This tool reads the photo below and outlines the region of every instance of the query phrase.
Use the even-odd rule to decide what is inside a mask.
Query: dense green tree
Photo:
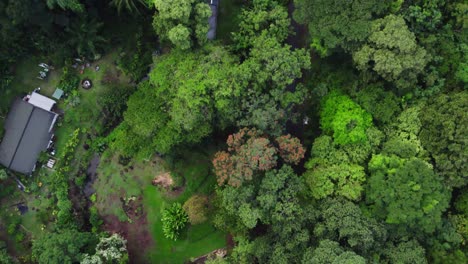
[[[342,48],[349,51],[355,49],[367,38],[371,31],[373,19],[384,14],[392,1],[388,0],[379,1],[365,0],[352,1],[342,0],[294,0],[295,6],[294,19],[303,24],[307,24],[312,38],[312,47],[318,51],[320,55],[324,56],[332,53],[335,48]]]
[[[5,249],[0,249],[0,263],[7,264],[12,264],[16,263],[13,258],[9,255]]]
[[[90,233],[85,233],[74,230],[66,229],[59,233],[50,233],[39,238],[33,241],[32,248],[32,256],[33,260],[40,264],[57,263],[75,263],[80,261],[83,257],[86,248],[92,247],[97,243],[95,235]]]
[[[280,43],[284,42],[289,34],[290,20],[286,8],[280,5],[275,0],[254,0],[252,3],[252,7],[243,9],[239,17],[239,30],[232,33],[235,44],[235,48],[241,50],[247,50],[251,48],[260,34],[276,39]]]
[[[94,255],[91,256],[87,255],[85,257],[81,262],[81,264],[92,264],[107,263],[111,264],[114,263],[123,264],[128,263],[128,256],[126,244],[126,240],[118,234],[113,234],[112,236],[106,237],[101,237],[99,242],[96,247],[96,251]]]
[[[383,225],[379,224],[375,219],[365,216],[359,207],[355,204],[347,200],[334,198],[336,199],[327,199],[322,202],[320,206],[320,215],[318,221],[315,226],[314,231],[315,236],[320,239],[329,239],[339,241],[344,245],[351,247],[355,251],[360,253],[367,254],[375,248],[379,248],[385,240],[387,236],[387,232]]]
[[[334,142],[341,145],[354,143],[365,142],[367,139],[366,130],[372,126],[372,116],[364,110],[347,96],[339,94],[338,92],[332,92],[323,99],[320,114],[320,124],[322,129],[325,133],[333,135]]]
[[[359,200],[364,187],[364,183],[366,179],[364,168],[358,165],[345,163],[343,164],[338,164],[324,167],[320,166],[315,168],[305,165],[309,169],[304,175],[306,181],[310,188],[313,197],[319,199],[331,196],[342,196],[351,200]]]
[[[431,99],[427,103],[425,107],[421,109],[419,116],[421,123],[421,131],[419,136],[422,144],[428,151],[435,162],[435,166],[437,173],[444,177],[446,184],[451,187],[460,187],[468,184],[468,148],[466,147],[468,142],[467,138],[468,122],[468,93],[464,90],[463,92],[448,94],[442,94]]]
[[[428,263],[425,254],[425,250],[416,240],[411,240],[406,242],[401,242],[397,244],[389,243],[383,248],[383,263],[389,263],[410,264],[414,263],[419,264],[424,264]]]
[[[367,262],[363,257],[358,255],[352,251],[348,251],[342,248],[338,242],[326,239],[320,241],[318,247],[314,249],[309,249],[304,255],[302,261],[303,264],[312,264],[316,263],[331,264],[345,263],[354,264],[363,264]]]
[[[441,225],[442,219],[442,212],[446,210],[450,196],[449,193],[442,183],[442,179],[434,173],[431,166],[427,163],[417,158],[403,159],[393,155],[389,156],[379,155],[374,155],[368,166],[371,175],[368,181],[367,200],[371,207],[373,207],[376,214],[390,224],[399,224],[402,229],[416,230],[428,233],[432,232]]]
[[[209,6],[206,2],[199,0],[185,0],[173,2],[161,0],[152,0],[157,11],[154,16],[153,27],[162,40],[170,40],[175,47],[182,49],[188,49],[193,46],[192,38],[196,39],[198,44],[201,45],[205,43],[207,38],[207,34],[209,26],[207,22],[208,19],[211,15],[211,10]]]
[[[374,121],[378,124],[387,124],[391,123],[397,114],[401,111],[398,98],[391,92],[383,89],[381,84],[372,84],[374,85],[369,85],[362,89],[357,92],[355,96],[357,103],[364,109],[372,115]]]
[[[310,68],[310,59],[304,49],[291,50],[290,46],[281,44],[277,39],[265,35],[261,35],[254,40],[253,47],[250,52],[248,57],[238,68],[235,74],[240,86],[241,87],[249,87],[242,91],[237,105],[233,109],[233,116],[237,122],[238,126],[253,126],[270,134],[278,136],[283,132],[286,122],[292,119],[292,108],[297,105],[303,102],[305,98],[305,90],[303,86],[298,85],[292,90],[286,88],[290,85],[293,85],[294,80],[302,77],[302,70]]]
[[[150,74],[150,81],[142,83],[137,90],[130,98],[127,104],[128,108],[124,115],[124,121],[113,136],[114,143],[112,145],[123,150],[129,155],[133,155],[139,152],[149,155],[155,152],[167,153],[175,146],[182,143],[190,144],[198,142],[211,133],[214,123],[222,127],[230,123],[231,116],[225,114],[231,111],[232,92],[236,88],[231,72],[236,59],[220,47],[210,47],[205,50],[189,53],[178,50],[156,59],[154,68]],[[134,138],[133,142],[128,142],[127,138]]]
[[[370,70],[374,71],[384,79],[395,84],[401,91],[407,91],[416,84],[418,76],[423,72],[425,67],[429,60],[429,57],[425,49],[419,46],[413,33],[408,29],[404,20],[401,16],[389,15],[384,18],[373,21],[371,33],[367,39],[366,44],[362,46],[359,50],[353,53],[353,57],[358,69],[365,71]]]
[[[297,263],[300,259],[310,240],[310,235],[307,227],[311,224],[313,210],[308,206],[300,204],[299,195],[303,189],[303,184],[301,180],[289,166],[284,166],[280,169],[267,172],[256,189],[254,182],[237,188],[226,186],[221,193],[224,205],[231,213],[233,217],[238,217],[249,229],[263,225],[268,231],[251,241],[243,239],[243,247],[233,253],[233,263],[255,262],[262,263]]]
[[[415,105],[404,110],[389,127],[387,130],[387,141],[383,144],[383,148],[382,152],[388,155],[393,154],[403,158],[407,158],[418,157],[422,158],[426,157],[427,153],[423,147],[419,137],[422,125],[419,116],[421,109],[421,105]]]

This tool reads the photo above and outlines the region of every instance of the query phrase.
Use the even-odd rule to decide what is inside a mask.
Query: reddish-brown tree
[[[304,156],[304,150],[298,139],[288,135],[277,138],[278,147],[273,144],[268,137],[255,129],[242,128],[239,132],[229,136],[227,140],[228,148],[228,152],[222,151],[215,154],[213,161],[214,168],[217,179],[219,185],[227,184],[236,187],[240,186],[245,180],[251,180],[256,172],[264,172],[272,169],[276,167],[278,158],[281,157],[285,163],[297,164]]]

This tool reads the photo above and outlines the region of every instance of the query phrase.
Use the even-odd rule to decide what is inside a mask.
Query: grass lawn
[[[216,180],[210,172],[209,157],[206,153],[194,152],[186,155],[180,160],[176,162],[176,170],[172,172],[182,175],[185,180],[185,187],[182,193],[176,197],[169,196],[151,184],[151,180],[156,176],[167,171],[169,166],[163,159],[155,158],[149,161],[133,161],[127,166],[120,165],[116,156],[109,153],[104,154],[98,172],[98,178],[93,186],[97,191],[96,207],[103,216],[111,214],[117,216],[121,221],[125,221],[126,215],[122,208],[120,197],[141,196],[147,219],[148,228],[155,244],[146,251],[150,263],[183,263],[190,258],[200,256],[225,246],[225,234],[215,229],[209,222],[194,226],[189,226],[176,242],[165,238],[163,233],[160,219],[163,209],[175,201],[183,203],[191,196],[196,193],[212,194]]]

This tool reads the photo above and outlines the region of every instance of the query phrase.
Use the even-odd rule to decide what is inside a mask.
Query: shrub
[[[193,225],[200,224],[204,222],[209,218],[207,216],[208,212],[208,208],[209,204],[208,197],[203,195],[194,195],[186,201],[183,206],[183,208],[187,214],[190,222]]]
[[[176,240],[179,236],[180,232],[186,225],[188,221],[188,217],[187,213],[183,209],[181,203],[174,203],[172,206],[164,210],[162,216],[162,226],[165,237],[169,239]]]
[[[65,66],[64,68],[63,66],[63,73],[61,77],[61,79],[59,83],[59,88],[60,88],[66,93],[68,93],[78,88],[78,87],[80,83],[80,79],[78,75],[74,70],[69,68],[69,66]]]

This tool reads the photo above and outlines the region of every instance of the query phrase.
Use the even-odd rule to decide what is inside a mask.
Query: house
[[[209,4],[212,11],[212,13],[208,20],[209,26],[209,30],[207,34],[207,38],[210,40],[214,40],[216,37],[217,24],[218,8],[219,4],[219,0],[209,0]]]
[[[14,171],[29,175],[34,171],[38,158],[41,152],[47,150],[53,135],[53,128],[58,116],[57,114],[51,111],[55,101],[37,93],[33,92],[30,96],[28,96],[23,100],[19,99],[15,100],[9,112],[4,125],[5,134],[0,144],[0,164]]]

